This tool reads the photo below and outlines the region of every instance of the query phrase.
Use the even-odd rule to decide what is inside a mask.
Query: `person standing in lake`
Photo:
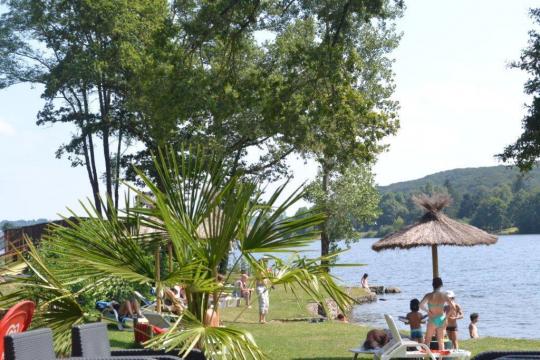
[[[362,288],[367,289],[369,292],[370,290],[368,280],[368,274],[366,273],[362,276],[360,284]]]
[[[439,350],[444,350],[444,333],[446,328],[447,322],[445,310],[445,306],[448,305],[448,311],[455,311],[455,306],[445,293],[442,290],[443,283],[441,278],[437,277],[432,281],[433,291],[425,295],[420,304],[420,308],[428,312],[428,322],[424,342],[428,347],[434,334],[436,336]]]
[[[472,313],[470,316],[471,323],[469,325],[469,331],[470,337],[471,339],[475,339],[479,338],[478,332],[477,325],[476,325],[479,319],[479,317],[478,313]]]

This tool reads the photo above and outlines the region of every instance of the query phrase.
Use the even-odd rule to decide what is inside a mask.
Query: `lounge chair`
[[[45,328],[35,330],[7,335],[4,337],[5,353],[4,360],[57,360],[54,351],[52,330]],[[122,357],[98,357],[92,359],[94,360],[145,360],[154,359],[149,357],[124,356]],[[74,360],[84,360],[85,358],[77,357],[79,358],[67,358],[63,360],[73,359]],[[175,359],[172,356],[168,359]]]
[[[112,357],[116,359],[120,357],[130,356],[143,357],[148,360],[149,358],[156,359],[172,359],[181,360],[175,354],[171,354],[164,351],[148,349],[135,349],[111,350],[108,335],[106,323],[90,323],[72,327],[72,357],[79,357],[91,358],[104,357]]]
[[[359,354],[373,354],[374,358],[380,360],[386,360],[394,358],[423,358],[428,357],[432,360],[437,359],[428,347],[424,344],[409,340],[402,339],[401,336],[393,319],[390,315],[385,314],[385,319],[392,334],[392,340],[383,347],[379,349],[367,350],[361,346],[357,348],[348,350],[354,354],[352,359],[357,359]],[[412,348],[415,350],[408,350]]]

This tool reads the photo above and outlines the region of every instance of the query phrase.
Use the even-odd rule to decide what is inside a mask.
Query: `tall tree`
[[[329,244],[329,250],[337,250],[337,242],[341,240],[347,243],[359,240],[358,226],[369,223],[375,220],[379,214],[379,194],[375,187],[373,175],[368,167],[355,165],[348,168],[342,173],[336,172],[330,176],[326,192],[322,187],[321,174],[307,187],[307,199],[314,203],[317,208],[324,209],[327,215],[326,228]]]
[[[299,1],[298,10],[303,16],[288,21],[268,51],[266,60],[268,77],[265,107],[265,116],[276,119],[283,134],[283,141],[294,144],[295,149],[307,157],[314,158],[320,165],[320,190],[330,198],[332,176],[337,173],[345,173],[350,166],[360,166],[371,163],[379,152],[383,150],[380,140],[397,130],[397,104],[390,99],[394,88],[389,52],[397,46],[399,37],[396,33],[392,22],[400,13],[402,4],[398,2],[364,0],[360,1]],[[331,241],[328,220],[321,228],[321,255],[328,254]]]
[[[123,142],[129,137],[129,122],[134,118],[125,108],[128,81],[141,62],[148,44],[153,42],[153,36],[162,29],[167,13],[167,2],[163,0],[144,0],[122,1],[100,0],[8,0],[3,2],[7,8],[0,20],[0,88],[22,82],[43,85],[42,96],[47,103],[38,115],[38,124],[70,123],[74,125],[75,132],[70,141],[59,148],[57,156],[67,155],[73,166],[85,166],[90,183],[96,208],[101,212],[100,183],[103,174],[106,195],[118,205],[118,190],[120,175],[120,162]],[[103,171],[98,171],[98,165],[103,162]],[[117,145],[113,149],[114,139]]]
[[[504,161],[513,161],[523,171],[528,171],[532,169],[540,155],[540,66],[538,65],[540,60],[540,32],[536,29],[532,29],[529,33],[529,40],[528,47],[522,51],[519,61],[512,63],[511,67],[520,69],[527,72],[530,76],[524,86],[525,93],[532,96],[532,103],[527,107],[528,111],[522,120],[523,132],[514,144],[508,146],[503,150],[505,151],[497,156]],[[540,8],[530,9],[530,15],[536,28],[540,25]]]

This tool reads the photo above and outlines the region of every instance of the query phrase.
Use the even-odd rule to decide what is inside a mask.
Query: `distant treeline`
[[[383,236],[404,226],[413,223],[424,214],[413,202],[412,196],[421,193],[431,194],[438,193],[447,193],[454,199],[452,205],[445,209],[445,214],[493,233],[509,232],[526,233],[540,233],[540,169],[536,168],[526,174],[521,174],[517,169],[503,166],[461,169],[456,169],[433,174],[420,179],[392,184],[387,186],[379,187],[380,197],[380,215],[373,224],[358,224],[355,229],[364,237],[378,237]],[[303,212],[307,208],[300,208],[298,212]]]
[[[48,220],[43,218],[38,218],[40,219],[30,220],[17,220],[13,221],[3,220],[0,221],[0,232],[2,232],[7,229],[33,225],[37,224],[42,223],[48,222]]]
[[[540,233],[540,170],[536,168],[528,174],[520,174],[517,169],[503,166],[481,168],[459,169],[451,170],[431,175],[421,179],[394,184],[380,188],[381,194],[380,205],[381,214],[375,224],[362,226],[362,231],[370,231],[373,235],[382,236],[403,226],[415,222],[422,214],[421,210],[413,203],[412,195],[419,193],[448,193],[453,199],[453,204],[444,211],[450,216],[461,220],[488,231],[496,233],[515,227],[514,231],[521,233]]]

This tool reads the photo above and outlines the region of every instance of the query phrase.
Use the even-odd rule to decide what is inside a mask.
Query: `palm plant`
[[[325,299],[332,298],[343,309],[352,302],[336,283],[327,268],[321,265],[321,259],[303,259],[271,271],[259,260],[262,255],[273,256],[278,252],[295,253],[318,236],[317,228],[324,220],[324,214],[313,212],[294,217],[285,217],[286,211],[305,195],[300,188],[284,197],[285,185],[281,186],[267,200],[263,199],[258,183],[244,180],[238,175],[230,176],[231,171],[219,156],[205,154],[198,149],[179,156],[172,152],[163,152],[154,158],[156,181],[136,170],[147,191],[132,188],[145,205],[128,206],[121,215],[111,214],[106,219],[91,207],[85,208],[86,216],[67,219],[69,226],[56,228],[47,240],[51,250],[58,254],[57,265],[52,273],[36,251],[31,251],[29,264],[39,263],[41,268],[31,267],[32,276],[23,280],[25,289],[44,281],[39,271],[49,273],[58,289],[39,309],[43,313],[58,312],[64,308],[58,305],[67,298],[74,299],[89,288],[84,287],[73,295],[64,289],[74,284],[105,283],[115,278],[137,284],[155,285],[157,290],[179,284],[185,288],[188,306],[169,332],[153,339],[147,346],[176,349],[183,354],[196,347],[202,349],[208,358],[263,359],[264,355],[248,332],[232,327],[209,327],[204,318],[214,302],[213,311],[220,312],[218,299],[223,289],[216,280],[219,265],[228,255],[234,247],[238,262],[241,258],[251,267],[256,277],[265,278],[273,285],[282,285],[294,291],[304,291],[321,304],[326,304]],[[72,313],[63,323],[48,321],[51,317],[43,316],[41,324],[51,326],[57,333],[58,349],[65,349],[65,333],[72,323],[84,321],[85,312],[79,311],[75,317]],[[159,267],[159,255],[164,247],[168,248],[169,271],[165,274]],[[22,291],[10,295],[9,301],[27,297],[27,292]]]

